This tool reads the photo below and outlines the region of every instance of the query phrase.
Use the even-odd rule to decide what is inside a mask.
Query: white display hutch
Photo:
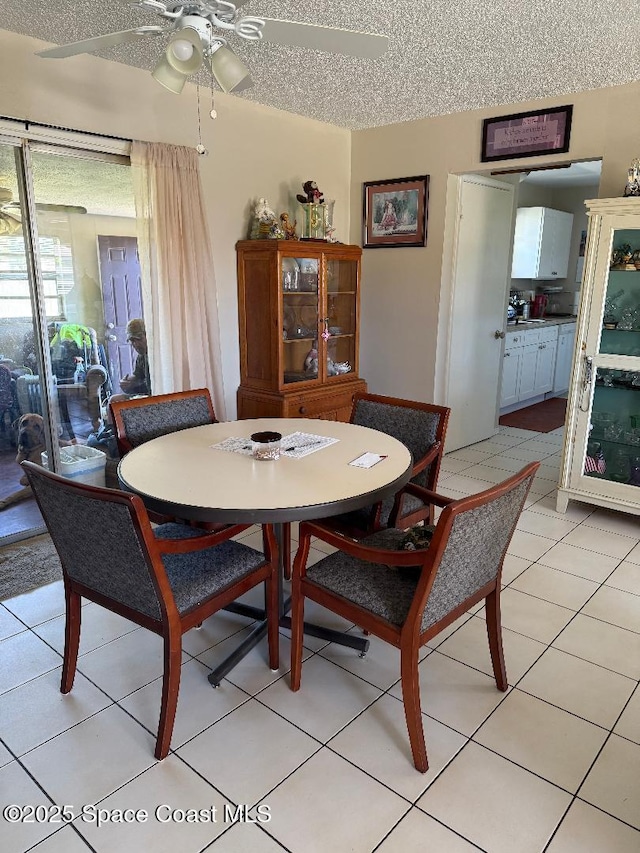
[[[557,500],[557,511],[565,512],[569,498],[640,515],[640,271],[631,262],[613,269],[612,257],[615,250],[625,245],[640,251],[640,197],[590,200],[586,202],[589,220],[582,293],[568,407],[560,482]]]

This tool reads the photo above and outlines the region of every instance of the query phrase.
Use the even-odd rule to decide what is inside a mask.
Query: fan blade
[[[21,220],[7,213],[0,211],[0,235],[5,235],[12,236],[18,233],[22,230],[22,225]]]
[[[263,18],[265,25],[262,31],[264,40],[268,42],[372,59],[380,57],[388,48],[388,37],[386,36],[276,19]]]
[[[63,212],[85,214],[89,211],[83,206],[48,203],[41,203],[37,202],[35,206],[37,210],[49,212]],[[19,202],[12,202],[2,206],[2,211],[8,215],[12,215],[14,210],[19,213],[21,209]]]
[[[65,58],[84,53],[90,53],[121,44],[132,42],[150,35],[158,35],[171,31],[160,27],[148,26],[101,36],[40,51],[36,55],[46,58]]]

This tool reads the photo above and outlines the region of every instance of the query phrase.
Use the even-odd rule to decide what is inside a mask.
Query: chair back
[[[411,452],[413,459],[413,474],[411,482],[434,491],[438,474],[450,409],[442,406],[364,393],[356,393],[351,418],[352,423],[374,429],[390,435],[403,443]],[[442,452],[430,463],[425,466],[420,464],[436,442],[440,442]],[[394,501],[393,497],[382,502],[381,523],[386,523],[392,509]]]
[[[0,363],[0,413],[2,413],[13,408],[14,403],[13,380],[10,370],[5,366]]]
[[[205,388],[196,390],[114,401],[110,404],[113,422],[115,426],[119,452],[123,455],[132,449],[154,438],[188,428],[217,422],[209,390]]]
[[[424,589],[429,594],[425,604],[416,604],[422,613],[422,632],[446,616],[488,584],[496,580],[539,463],[533,462],[503,482],[483,492],[449,503],[441,513],[428,554],[432,553],[435,572],[432,585]]]
[[[23,466],[60,559],[65,577],[86,588],[90,599],[93,593],[159,621],[165,608],[159,593],[157,575],[143,535],[153,536],[141,499],[123,492],[90,486],[61,477],[31,462],[22,462]]]
[[[25,374],[16,378],[16,394],[19,412],[21,414],[33,413],[43,415],[41,382],[39,375]]]

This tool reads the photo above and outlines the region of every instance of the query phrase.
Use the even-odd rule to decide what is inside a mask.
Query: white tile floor
[[[207,670],[246,634],[247,620],[224,613],[185,637],[183,675],[172,753],[162,764],[152,754],[160,698],[161,648],[159,639],[92,604],[85,605],[79,672],[73,692],[64,698],[59,692],[63,597],[58,583],[0,605],[0,788],[2,804],[68,805],[77,816],[71,826],[51,822],[11,823],[0,817],[0,849],[5,853],[34,849],[41,853],[174,851],[334,853],[504,851],[508,853],[639,853],[640,837],[640,519],[571,502],[566,516],[555,513],[554,486],[558,471],[561,431],[545,435],[503,427],[495,438],[445,457],[438,490],[454,497],[484,489],[534,457],[544,462],[505,560],[503,604],[504,641],[510,691],[499,694],[492,679],[482,609],[464,616],[422,650],[421,684],[430,771],[421,776],[411,764],[399,687],[397,651],[374,639],[366,659],[343,648],[308,639],[301,692],[288,690],[289,642],[282,633],[280,672],[270,673],[260,646],[214,691],[206,680]],[[232,822],[239,804],[269,806],[270,822]],[[78,815],[85,803],[109,810],[114,819],[98,827],[91,811]],[[335,627],[350,627],[334,616],[310,606],[309,617]],[[128,809],[148,811],[147,822],[132,822]],[[201,810],[198,821],[185,820],[185,809]],[[204,820],[216,806],[216,821]]]

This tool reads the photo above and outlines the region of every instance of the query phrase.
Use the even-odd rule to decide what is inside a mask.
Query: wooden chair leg
[[[417,648],[411,647],[407,649],[401,648],[401,681],[405,716],[415,768],[424,774],[428,769],[428,763],[421,712]]]
[[[74,681],[79,647],[81,623],[81,596],[65,586],[66,611],[65,634],[65,644],[61,684],[61,692],[65,694],[71,691]]]
[[[269,667],[273,672],[279,669],[279,608],[278,581],[273,575],[266,580],[266,601]]]
[[[485,604],[487,631],[494,675],[498,689],[504,692],[508,686],[502,641],[501,620],[499,589],[495,589],[491,594],[486,597]]]
[[[290,684],[292,692],[300,689],[303,645],[304,600],[301,589],[301,580],[295,572],[292,581],[291,637],[291,667]]]
[[[164,637],[164,672],[160,718],[155,749],[155,757],[159,760],[165,758],[169,751],[176,713],[181,672],[181,661],[182,657],[181,642],[181,635],[173,631]]]
[[[284,523],[282,526],[282,538],[283,560],[283,565],[284,579],[290,582],[292,574],[291,549],[291,523]]]

